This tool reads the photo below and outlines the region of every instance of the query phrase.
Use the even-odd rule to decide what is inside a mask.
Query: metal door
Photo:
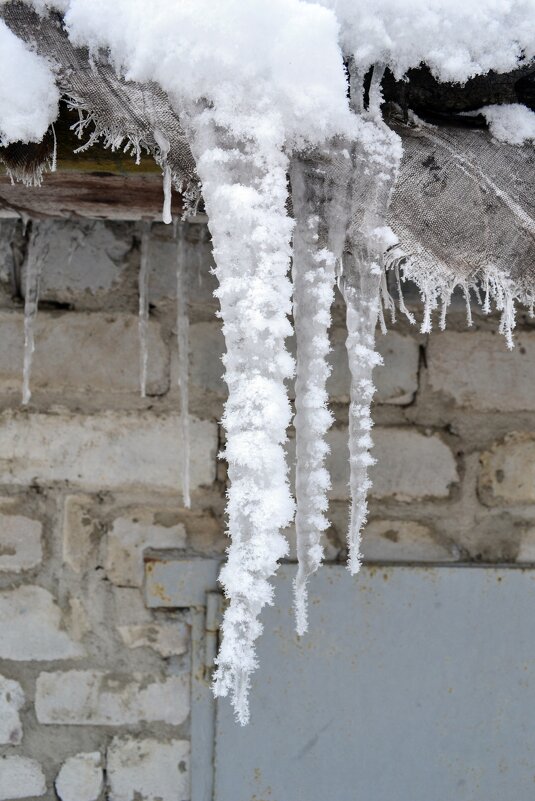
[[[255,673],[251,693],[251,724],[243,729],[235,723],[227,700],[218,701],[216,719],[214,801],[535,801],[535,573],[518,569],[389,567],[364,569],[355,579],[342,567],[325,565],[312,582],[310,597],[310,632],[299,640],[293,630],[291,584],[295,566],[283,566],[277,580],[276,606],[264,615],[265,630],[259,642],[260,669]]]

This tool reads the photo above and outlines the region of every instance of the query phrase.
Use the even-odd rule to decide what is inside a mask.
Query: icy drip
[[[213,111],[193,108],[188,124],[212,234],[220,305],[227,351],[224,360],[228,397],[222,422],[227,432],[226,456],[230,483],[227,508],[230,543],[227,563],[219,575],[229,602],[222,625],[223,638],[217,661],[214,690],[219,697],[230,693],[238,722],[244,724],[249,720],[248,695],[251,673],[258,667],[254,644],[263,629],[258,617],[264,605],[272,603],[273,589],[269,581],[289,547],[281,531],[293,518],[294,505],[289,490],[284,445],[291,412],[284,381],[293,375],[293,361],[285,347],[285,338],[290,335],[291,286],[288,276],[292,222],[286,212],[288,159],[282,152],[282,140],[257,138],[255,130],[238,142],[217,125]],[[260,136],[278,130],[277,117],[263,116]]]
[[[321,534],[329,526],[326,516],[330,479],[324,462],[329,450],[325,437],[333,418],[327,407],[328,401],[326,383],[331,371],[327,358],[330,348],[328,333],[331,320],[330,309],[333,301],[336,263],[341,254],[346,228],[343,210],[333,208],[334,204],[343,204],[344,186],[333,187],[333,177],[348,176],[348,170],[344,168],[347,158],[326,148],[322,153],[314,153],[307,158],[294,158],[290,170],[293,209],[296,225],[294,232],[292,273],[294,289],[293,310],[297,357],[294,425],[296,433],[296,496],[297,506],[295,522],[298,568],[294,586],[297,633],[301,635],[308,630],[307,607],[307,585],[309,577],[317,570],[323,557]],[[334,166],[336,154],[338,164]]]
[[[358,101],[352,105],[359,113],[360,131],[352,148],[353,175],[350,223],[343,262],[341,287],[345,302],[348,335],[346,342],[351,379],[349,417],[350,488],[351,506],[348,540],[348,566],[351,573],[358,572],[361,561],[360,546],[362,529],[367,519],[367,494],[371,486],[368,471],[374,460],[370,453],[373,444],[370,433],[372,428],[371,405],[374,392],[372,373],[374,366],[381,363],[381,357],[375,351],[375,329],[378,321],[385,251],[395,244],[397,239],[386,225],[386,217],[401,157],[401,148],[398,137],[386,127],[380,116],[382,68],[375,68],[370,87],[368,111],[361,112],[362,87],[359,76],[351,75],[351,91]]]
[[[163,169],[163,190],[164,196],[162,216],[162,221],[167,224],[172,224],[172,219],[171,207],[172,199],[172,176],[170,167],[168,163],[167,158],[170,148],[170,142],[160,130],[156,129],[152,132],[159,150],[157,158]]]
[[[148,334],[149,312],[149,272],[150,268],[149,257],[150,229],[150,223],[142,222],[142,229],[139,280],[139,314],[138,321],[139,343],[140,365],[140,390],[142,398],[146,398],[147,382],[148,360]]]
[[[189,509],[191,505],[190,494],[190,455],[191,451],[189,417],[189,329],[187,269],[186,252],[185,223],[178,222],[175,233],[177,245],[176,277],[177,281],[177,318],[176,323],[178,354],[178,383],[180,399],[180,425],[183,453],[182,482],[184,505]]]
[[[23,371],[22,404],[27,405],[31,399],[30,383],[31,371],[35,346],[35,324],[38,308],[41,273],[43,260],[46,254],[45,250],[38,247],[38,228],[34,227],[29,241],[26,265],[25,297],[24,302],[24,348]]]

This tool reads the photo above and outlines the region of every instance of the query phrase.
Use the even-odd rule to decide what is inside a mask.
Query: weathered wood
[[[142,218],[161,220],[163,197],[162,180],[160,175],[132,174],[128,176],[94,172],[58,172],[44,176],[41,187],[27,187],[19,183],[12,185],[8,177],[0,177],[0,217],[11,217],[23,214],[40,217],[79,217],[130,220],[138,220]],[[180,215],[183,210],[182,199],[178,193],[173,193],[173,215]]]

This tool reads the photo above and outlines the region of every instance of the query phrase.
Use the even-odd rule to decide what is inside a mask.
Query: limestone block
[[[101,763],[101,754],[96,752],[78,754],[66,760],[57,776],[55,784],[56,790],[61,801],[97,801],[101,792],[103,784],[103,771]]]
[[[43,672],[37,677],[35,706],[38,722],[46,724],[93,725],[116,726],[155,722],[177,725],[182,724],[189,714],[189,675],[179,675],[158,679],[151,675],[139,674],[121,674],[87,670],[83,671],[72,670],[63,672]]]
[[[190,747],[188,742],[183,740],[172,740],[164,743],[153,739],[139,739],[118,737],[113,739],[108,751],[108,759],[109,801],[187,801],[190,797],[189,762]]]

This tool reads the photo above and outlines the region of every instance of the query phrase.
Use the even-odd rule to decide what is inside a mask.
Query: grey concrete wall
[[[30,407],[21,409],[24,274],[30,235],[20,224],[0,224],[0,799],[47,798],[65,801],[137,800],[186,801],[189,797],[190,669],[191,620],[187,611],[147,608],[143,598],[143,563],[152,552],[213,558],[224,551],[225,466],[216,457],[223,436],[219,424],[225,394],[220,357],[224,347],[217,317],[208,235],[204,225],[189,226],[186,255],[191,321],[190,386],[192,429],[192,509],[184,509],[180,493],[181,450],[178,410],[175,290],[176,251],[167,227],[153,226],[151,254],[148,398],[141,399],[138,389],[137,277],[139,266],[139,229],[132,224],[108,223],[33,222],[41,228],[43,269]],[[464,311],[455,303],[447,332],[424,336],[401,319],[377,344],[386,364],[376,370],[373,488],[363,550],[368,561],[534,563],[535,554],[535,326],[520,313],[516,350],[508,353],[495,321],[475,315],[475,326],[466,330]],[[331,432],[331,526],[325,538],[327,559],[344,561],[347,517],[347,425],[348,377],[342,304],[334,308],[331,396],[336,422]]]

